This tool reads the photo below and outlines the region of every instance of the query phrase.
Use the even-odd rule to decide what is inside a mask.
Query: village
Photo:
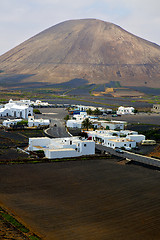
[[[58,127],[54,120],[54,112],[55,107],[47,102],[42,102],[39,100],[34,101],[28,100],[15,100],[10,99],[8,103],[1,105],[0,112],[2,123],[2,127],[5,131],[18,130],[28,130],[43,129],[45,136],[39,137],[29,137],[28,146],[21,150],[29,154],[43,151],[45,159],[53,159],[70,158],[89,155],[94,155],[96,151],[96,146],[99,145],[115,150],[115,152],[120,153],[126,151],[130,151],[138,149],[143,145],[156,145],[156,141],[151,139],[146,139],[145,134],[139,134],[138,131],[128,130],[127,127],[127,121],[115,120],[116,117],[134,115],[136,114],[136,110],[132,107],[126,107],[120,106],[115,113],[112,109],[82,105],[71,105],[67,104],[64,106],[57,106],[64,109],[66,116],[62,119],[59,120],[64,128],[65,134],[61,134],[57,137],[54,133],[50,134],[48,133],[52,130],[57,131]],[[41,114],[40,109],[50,108],[53,111],[51,120],[51,115],[44,116],[47,114]],[[157,112],[158,106],[153,106],[153,110]],[[111,119],[107,119],[110,115]]]

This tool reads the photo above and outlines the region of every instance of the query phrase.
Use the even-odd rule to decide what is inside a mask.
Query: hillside
[[[119,81],[121,86],[131,86],[160,87],[160,46],[157,45],[133,35],[114,24],[94,19],[86,19],[82,20],[71,20],[56,25],[40,33],[14,48],[0,57],[0,68],[3,72],[0,75],[0,81],[2,85],[8,83],[11,85],[15,83],[19,85],[23,83],[30,84],[35,87],[39,82],[44,84],[51,84],[67,82],[74,79],[84,79],[89,83],[101,84],[113,81]]]

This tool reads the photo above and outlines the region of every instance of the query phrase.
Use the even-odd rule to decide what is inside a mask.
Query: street
[[[116,150],[99,144],[96,144],[96,149],[101,150],[99,151],[107,152],[113,155],[120,157],[126,158],[130,160],[134,160],[134,161],[138,162],[152,166],[156,167],[160,167],[160,160],[145,156],[131,152],[123,150],[122,152],[116,152]]]
[[[36,118],[50,119],[51,123],[50,122],[50,127],[51,128],[47,129],[47,133],[51,136],[55,138],[65,137],[69,137],[70,136],[66,131],[65,126],[65,122],[64,117],[69,113],[63,108],[41,108],[40,110],[42,114],[40,115],[36,115]]]

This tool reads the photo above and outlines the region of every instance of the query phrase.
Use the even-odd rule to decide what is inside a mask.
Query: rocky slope
[[[4,80],[3,77],[8,76],[15,76],[14,81],[18,81],[20,85],[22,82],[31,83],[44,82],[42,83],[49,84],[66,82],[76,78],[86,80],[90,83],[102,84],[112,81],[119,81],[122,86],[133,86],[160,87],[160,46],[142,39],[134,35],[111,23],[106,22],[94,19],[85,19],[83,20],[71,20],[56,25],[44,31],[33,37],[1,56],[0,57],[0,69],[4,71],[4,72],[0,74],[0,79]],[[18,78],[18,76],[22,76],[22,78]]]

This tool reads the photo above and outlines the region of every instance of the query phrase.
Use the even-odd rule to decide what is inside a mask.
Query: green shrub
[[[40,240],[40,238],[34,235],[30,236],[29,235],[29,239],[34,240]]]
[[[25,226],[18,222],[15,218],[10,215],[6,213],[3,213],[2,211],[1,216],[10,223],[21,231],[25,233],[28,233],[29,231]]]
[[[33,109],[33,113],[37,114],[41,114],[40,110],[38,109]]]

